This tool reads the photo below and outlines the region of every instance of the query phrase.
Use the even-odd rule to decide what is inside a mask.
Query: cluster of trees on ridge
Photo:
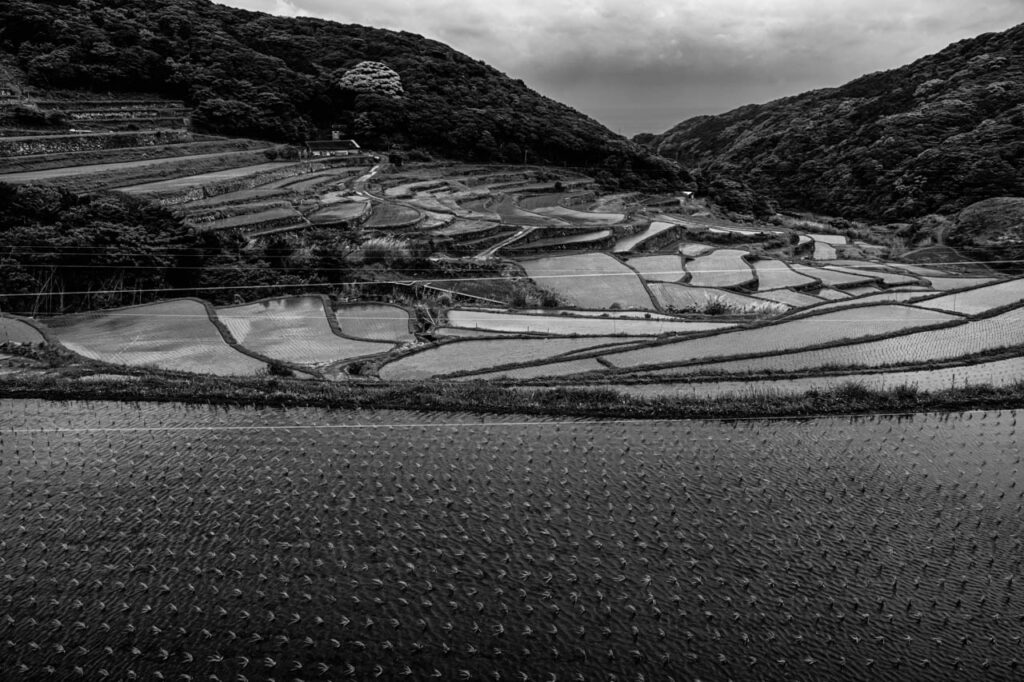
[[[770,195],[782,205],[855,218],[894,221],[935,213],[950,214],[990,196],[1021,195],[1024,184],[1024,28],[1023,24],[1005,32],[988,34],[954,44],[944,50],[901,68],[867,75],[837,88],[815,91],[761,105],[750,105],[722,115],[691,118],[661,135],[644,134],[633,139],[691,168],[727,175]]]
[[[626,187],[679,188],[692,180],[679,165],[651,153],[569,107],[537,94],[522,83],[441,43],[411,34],[308,18],[284,18],[226,7],[204,0],[9,0],[0,7],[0,48],[34,87],[120,92],[137,91],[184,99],[193,106],[196,126],[210,132],[295,143],[337,123],[368,146],[418,148],[453,158],[482,161],[547,163],[581,167],[607,184]],[[383,62],[400,75],[405,96],[398,98],[347,90],[339,84],[346,71],[366,60]]]

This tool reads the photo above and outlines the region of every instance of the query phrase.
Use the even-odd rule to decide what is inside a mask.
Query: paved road
[[[108,172],[114,170],[129,169],[181,161],[198,160],[214,158],[228,158],[252,153],[259,150],[249,150],[238,152],[222,152],[124,162],[76,166],[45,170],[5,174],[0,175],[0,182],[16,183],[23,182],[30,182],[62,177],[71,177],[95,173]]]

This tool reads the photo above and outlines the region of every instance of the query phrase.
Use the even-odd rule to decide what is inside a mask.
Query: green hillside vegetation
[[[669,158],[702,171],[705,178],[726,174],[774,197],[783,207],[812,210],[846,217],[893,221],[940,213],[951,215],[977,201],[993,197],[1020,194],[1024,183],[1024,28],[1023,24],[1005,32],[988,34],[958,43],[904,67],[868,75],[837,88],[814,91],[764,104],[746,106],[723,115],[691,118],[661,135],[634,138]]]
[[[226,7],[203,0],[80,0],[73,2],[12,0],[0,6],[0,62],[13,63],[32,87],[48,90],[137,91],[182,99],[194,107],[193,124],[207,132],[295,143],[337,124],[366,147],[385,148],[394,145],[469,160],[544,163],[597,168],[590,173],[608,185],[678,187],[691,180],[684,170],[617,135],[595,121],[536,92],[479,61],[417,35],[309,18],[284,18]],[[379,75],[381,68],[395,71],[401,83]],[[385,87],[364,87],[377,81]]]

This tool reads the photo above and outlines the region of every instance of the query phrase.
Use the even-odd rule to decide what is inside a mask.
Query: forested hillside
[[[1005,32],[988,34],[954,44],[940,52],[898,69],[867,75],[838,88],[815,91],[765,104],[747,106],[722,115],[692,118],[661,135],[636,138],[666,156],[688,166],[727,174],[769,194],[785,206],[861,218],[897,220],[939,212],[949,214],[982,199],[1024,193],[1024,28],[1024,24]]]
[[[571,108],[544,97],[485,64],[421,36],[310,18],[284,18],[225,7],[203,0],[5,0],[0,3],[0,63],[12,63],[35,88],[152,93],[187,100],[195,109],[194,123],[200,130],[294,143],[336,124],[368,146],[417,148],[459,159],[562,164],[588,167],[602,181],[630,186],[644,182],[672,188],[690,180],[677,165],[655,156]],[[363,87],[366,66],[352,78],[351,70],[369,60],[396,72],[401,83],[378,89]]]

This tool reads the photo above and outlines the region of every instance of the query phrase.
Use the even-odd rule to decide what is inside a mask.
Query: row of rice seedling
[[[852,384],[879,391],[908,387],[924,392],[932,392],[955,388],[985,385],[996,387],[1011,386],[1024,380],[1024,356],[1006,359],[945,368],[849,374],[835,374],[790,378],[776,378],[658,383],[601,385],[628,395],[645,398],[686,396],[709,399],[732,395],[772,395],[785,396],[800,395],[812,391],[828,391]]]
[[[606,335],[655,336],[668,333],[681,334],[718,330],[734,327],[734,323],[719,323],[673,319],[626,319],[611,317],[593,317],[507,313],[482,310],[465,310],[453,309],[448,312],[448,322],[450,326],[463,328],[514,333],[538,333],[554,335]]]
[[[601,253],[584,254],[521,260],[520,264],[526,272],[540,287],[554,292],[570,305],[582,308],[600,308],[607,309],[615,307],[628,308],[653,309],[654,305],[648,292],[638,275],[634,271],[611,256]]]
[[[45,339],[42,333],[37,329],[26,321],[4,315],[0,315],[0,345],[7,344],[37,344],[44,343]]]
[[[778,314],[786,311],[789,307],[780,303],[767,301],[757,298],[721,289],[660,282],[651,282],[648,286],[656,299],[664,309],[686,312],[722,314],[729,313],[746,314]]]
[[[1024,313],[1018,308],[990,318],[969,321],[959,325],[942,329],[922,331],[874,341],[846,344],[824,349],[802,351],[743,360],[727,361],[666,371],[659,374],[689,374],[702,372],[753,373],[769,371],[792,372],[816,371],[826,367],[859,367],[874,368],[953,360],[957,358],[1017,346],[1024,337]]]
[[[973,315],[983,314],[992,310],[1024,301],[1024,278],[1006,281],[932,298],[918,302],[918,306]]]
[[[639,273],[645,281],[679,282],[687,276],[683,266],[683,261],[679,253],[669,255],[661,255],[634,257],[628,260],[627,264]]]
[[[736,288],[751,285],[755,280],[755,275],[746,259],[747,251],[732,249],[718,249],[708,254],[698,257],[686,263],[685,268],[690,275],[690,283],[694,286],[720,288]]]
[[[600,337],[477,340],[459,341],[427,348],[392,361],[382,366],[379,372],[380,378],[387,380],[406,380],[421,379],[459,372],[473,372],[511,364],[523,364],[546,359],[577,351],[621,345],[628,342],[624,337]]]
[[[775,259],[756,259],[751,262],[758,281],[758,292],[781,289],[814,287],[818,285],[818,280],[812,277],[795,272],[788,264],[783,261]]]
[[[189,407],[176,405],[2,401],[0,478],[8,494],[1,526],[7,599],[0,602],[7,679],[519,679],[1015,679],[1019,670],[1016,618],[1024,606],[1019,586],[1021,518],[1019,411],[788,421],[555,422],[521,417],[487,421],[462,415]]]
[[[250,304],[218,308],[217,315],[239,344],[269,358],[300,365],[323,365],[364,356],[384,353],[394,348],[394,344],[346,338],[334,332],[328,320],[323,300],[317,296],[300,296],[266,300]]]
[[[46,325],[65,348],[91,359],[130,366],[152,366],[164,369],[206,374],[243,376],[259,374],[267,367],[264,362],[236,350],[227,343],[211,319],[206,304],[193,298],[176,300],[113,310],[48,318]]]
[[[359,304],[342,304],[335,309],[334,314],[343,333],[352,338],[401,343],[414,341],[415,337],[411,330],[413,322],[409,311],[399,306],[386,304]]]
[[[618,353],[605,355],[604,359],[617,367],[633,367],[653,364],[686,362],[735,355],[774,353],[797,350],[804,347],[830,343],[842,340],[884,335],[923,326],[935,325],[956,320],[956,317],[936,311],[926,312],[909,306],[889,305],[878,305],[824,313],[819,315],[788,320],[754,328],[722,333],[713,336]]]

